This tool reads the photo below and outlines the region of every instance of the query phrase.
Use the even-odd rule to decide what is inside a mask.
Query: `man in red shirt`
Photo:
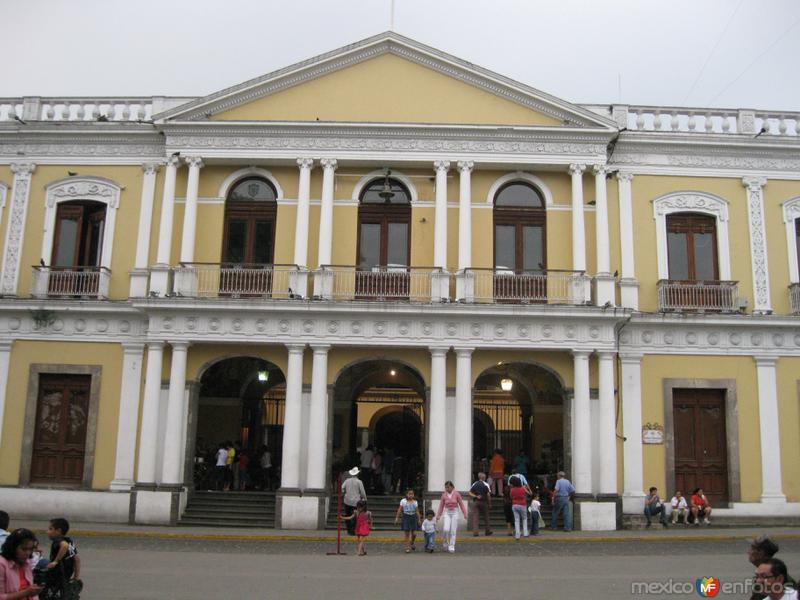
[[[694,524],[699,526],[701,517],[706,525],[710,525],[709,517],[710,517],[712,510],[703,492],[702,488],[696,488],[691,497],[691,505],[690,507],[691,513],[694,519]]]

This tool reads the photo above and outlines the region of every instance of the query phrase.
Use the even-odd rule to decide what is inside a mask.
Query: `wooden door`
[[[48,375],[44,374],[40,376],[31,471],[31,482],[80,485],[83,477],[91,379],[91,375]]]
[[[695,488],[701,487],[712,505],[726,503],[729,498],[727,462],[727,448],[725,406],[725,391],[712,389],[674,389],[673,394],[674,444],[675,464],[675,480],[676,490],[681,490],[687,498]],[[672,494],[675,490],[667,490],[664,494]]]

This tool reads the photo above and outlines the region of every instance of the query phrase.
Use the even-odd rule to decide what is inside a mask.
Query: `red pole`
[[[336,477],[337,491],[337,541],[336,552],[328,552],[327,555],[343,555],[347,553],[341,552],[341,524],[342,520],[341,515],[342,502],[341,491],[341,473]]]

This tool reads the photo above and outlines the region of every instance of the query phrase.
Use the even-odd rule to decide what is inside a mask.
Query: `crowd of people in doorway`
[[[62,517],[50,520],[47,535],[50,542],[49,554],[45,554],[40,548],[36,535],[29,529],[19,528],[9,531],[10,517],[7,512],[0,510],[0,598],[7,600],[14,600],[26,598],[37,598],[41,600],[78,600],[83,587],[81,576],[81,561],[74,540],[68,536],[70,527],[68,521]]]
[[[678,489],[668,504],[664,503],[658,494],[658,487],[651,487],[645,499],[644,513],[646,520],[646,527],[651,527],[652,519],[657,516],[664,529],[672,524],[682,523],[687,526],[691,524],[698,526],[702,523],[707,526],[711,523],[710,518],[713,509],[702,488],[695,488],[688,502],[682,492]]]
[[[366,447],[357,449],[360,477],[367,491],[373,494],[383,494],[398,493],[407,488],[419,487],[423,466],[421,460],[418,456],[404,457],[391,448],[379,448],[369,444]]]
[[[250,490],[267,491],[274,491],[278,485],[273,466],[272,454],[266,445],[255,451],[244,448],[240,442],[224,441],[210,448],[203,448],[198,444],[195,484],[199,489],[209,489],[219,491],[246,491]],[[214,465],[210,470],[207,465]]]

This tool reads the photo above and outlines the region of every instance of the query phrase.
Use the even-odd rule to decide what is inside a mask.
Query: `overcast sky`
[[[703,106],[800,111],[800,0],[395,0],[394,31],[572,102]],[[203,95],[390,29],[390,0],[24,0],[0,0],[0,55],[3,59],[0,96],[161,95]]]

